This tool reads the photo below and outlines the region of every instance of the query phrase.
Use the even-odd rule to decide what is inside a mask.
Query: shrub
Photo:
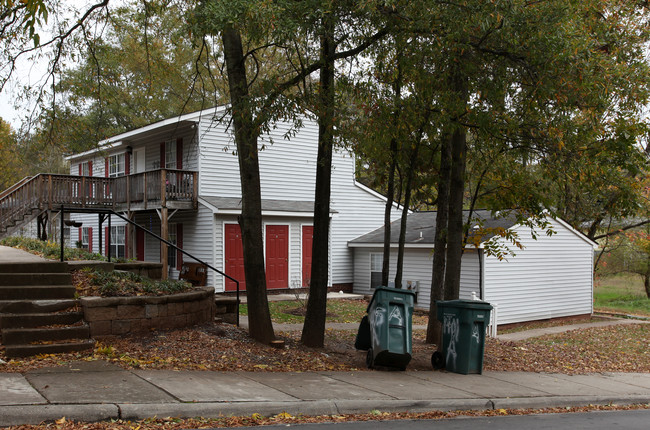
[[[190,283],[178,280],[166,280],[160,281],[147,278],[131,272],[112,271],[108,272],[90,268],[85,268],[81,270],[82,275],[77,281],[77,289],[81,295],[93,295],[105,297],[128,296],[143,296],[141,295],[153,296],[174,294],[189,291],[194,288]]]
[[[0,240],[0,244],[11,247],[22,249],[49,259],[60,259],[60,243],[52,241],[42,241],[38,239],[23,237],[13,236]],[[76,248],[70,248],[64,247],[64,260],[96,260],[105,261],[107,258],[97,253],[92,253],[84,249]]]

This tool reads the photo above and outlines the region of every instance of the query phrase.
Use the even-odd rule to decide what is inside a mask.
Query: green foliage
[[[22,249],[41,256],[48,259],[56,260],[60,259],[60,243],[24,237],[14,236],[0,240],[1,245]],[[105,261],[106,257],[97,253],[91,253],[84,249],[64,247],[64,258],[66,261],[75,260],[96,260]]]
[[[159,281],[150,279],[131,272],[106,271],[89,268],[82,269],[87,281],[91,289],[83,288],[84,292],[92,292],[103,297],[128,296],[154,296],[176,294],[192,290],[194,287],[189,283],[179,280],[163,280]]]
[[[9,124],[0,117],[0,190],[4,190],[13,184],[19,181],[22,177],[22,157],[19,149],[17,136]]]
[[[77,44],[72,54],[76,65],[63,71],[56,87],[61,102],[45,111],[40,120],[40,129],[48,131],[44,137],[57,145],[63,145],[68,152],[80,152],[91,148],[104,138],[164,119],[224,103],[225,84],[219,75],[218,65],[214,56],[218,54],[209,44],[195,48],[193,39],[187,30],[185,16],[189,4],[183,1],[161,0],[146,2],[132,0],[111,10],[111,18],[105,26],[101,39],[93,42],[91,46]]]

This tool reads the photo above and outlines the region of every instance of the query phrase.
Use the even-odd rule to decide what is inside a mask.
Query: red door
[[[288,225],[266,225],[266,267],[267,289],[288,288]]]
[[[144,230],[140,228],[136,228],[136,259],[140,261],[145,261],[145,235]]]
[[[240,226],[237,224],[225,224],[225,273],[230,276],[239,281],[240,290],[245,290],[246,287],[245,280],[243,248]],[[226,278],[226,291],[236,291],[236,283]]]
[[[313,226],[303,226],[302,229],[302,286],[307,288],[310,284],[311,275],[312,259],[313,230]]]

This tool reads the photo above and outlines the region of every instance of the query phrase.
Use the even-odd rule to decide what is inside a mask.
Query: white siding
[[[259,159],[262,199],[310,201],[314,199],[315,165],[317,150],[317,124],[306,120],[305,125],[290,141],[283,137],[289,130],[288,124],[280,123],[268,136],[259,138],[260,151]],[[212,123],[209,118],[203,118],[200,127],[200,160],[201,166],[200,195],[228,197],[241,197],[241,192],[238,159],[235,151],[236,147],[231,134],[222,123]],[[269,143],[272,138],[273,144]]]
[[[405,253],[402,281],[419,281],[417,307],[428,309],[430,301],[433,253],[431,249],[415,248],[406,248]],[[354,293],[371,295],[374,291],[370,287],[370,253],[382,253],[382,248],[354,248]],[[477,253],[469,250],[463,256],[461,271],[461,284],[460,299],[471,299],[471,292],[479,292],[479,268]],[[391,250],[389,278],[392,282],[396,273],[397,249]]]
[[[198,143],[195,129],[184,126],[170,132],[160,134],[156,133],[124,142],[121,146],[103,151],[75,160],[70,163],[70,174],[75,175],[79,175],[79,164],[92,159],[92,176],[99,177],[105,177],[105,160],[107,156],[126,152],[126,146],[130,146],[132,149],[145,148],[145,170],[154,170],[160,168],[161,144],[167,140],[181,138],[183,139],[182,158],[182,164],[183,170],[198,170]],[[130,172],[135,172],[134,157],[130,156]]]
[[[507,261],[500,261],[494,257],[486,257],[485,262],[485,300],[497,304],[499,324],[503,324],[592,313],[592,267],[593,248],[589,243],[556,221],[551,220],[554,229],[557,233],[550,237],[543,234],[539,235],[537,240],[532,239],[528,229],[521,226],[518,230],[521,241],[525,246],[524,250],[515,249],[515,256],[510,256]]]
[[[344,284],[353,282],[353,253],[347,246],[347,242],[382,225],[385,200],[355,184],[355,161],[348,151],[334,151],[332,166],[331,209],[337,212],[332,217],[330,235],[331,245],[330,284]],[[288,124],[280,123],[270,132],[269,137],[260,138],[260,147],[264,146],[259,155],[262,199],[310,201],[314,200],[318,129],[316,122],[305,120],[304,125],[290,140],[283,138],[290,128]],[[200,154],[201,162],[200,195],[231,197],[241,197],[238,162],[232,137],[222,124],[212,123],[209,118],[204,118],[200,125]],[[399,217],[398,211],[393,211],[393,220]]]

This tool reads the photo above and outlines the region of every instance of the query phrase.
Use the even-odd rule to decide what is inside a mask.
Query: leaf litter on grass
[[[189,328],[166,331],[155,331],[148,334],[103,338],[93,352],[39,356],[22,359],[8,359],[1,352],[0,372],[22,372],[38,368],[64,365],[74,360],[104,360],[128,369],[202,370],[274,372],[299,371],[365,371],[365,352],[354,350],[356,330],[326,330],[325,348],[308,348],[300,344],[300,331],[278,333],[279,338],[285,340],[285,348],[277,349],[251,340],[244,330],[228,324],[205,324]],[[506,342],[487,337],[484,363],[484,370],[574,373],[607,372],[650,372],[650,324],[634,324],[577,330],[515,342]],[[430,358],[436,346],[424,343],[425,330],[413,330],[413,356],[407,370],[431,371]]]

